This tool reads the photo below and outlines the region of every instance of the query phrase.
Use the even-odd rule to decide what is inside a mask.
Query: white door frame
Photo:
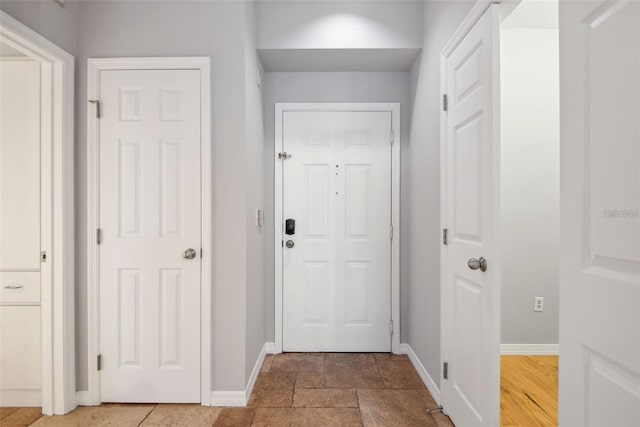
[[[47,252],[46,262],[41,262],[42,376],[42,412],[47,415],[63,414],[76,408],[75,377],[74,251],[74,60],[73,56],[4,12],[0,12],[0,40],[41,63],[41,175],[41,250]]]
[[[447,61],[450,56],[477,22],[493,4],[500,4],[499,0],[477,0],[473,7],[465,17],[449,40],[443,48],[440,57],[440,98],[442,101],[447,93]],[[441,208],[440,221],[442,231],[447,227],[447,160],[447,113],[441,107],[440,116],[440,200]],[[440,381],[444,381],[442,361],[446,361],[447,353],[447,302],[448,296],[447,279],[447,251],[445,246],[441,244],[440,256],[441,324],[441,348]],[[495,424],[499,423],[500,383],[500,342],[495,343],[496,360],[494,362],[495,370],[492,374],[497,385],[494,395],[490,397],[493,401],[492,405],[498,412],[495,419]],[[500,114],[493,114],[495,121],[493,125],[495,137],[499,139],[499,127]],[[499,85],[493,85],[495,91],[493,95],[496,101],[493,108],[499,111]],[[486,77],[499,81],[499,64],[495,63],[493,68],[495,75]],[[495,268],[500,265],[500,252],[496,252],[497,258],[493,260],[492,265]],[[446,402],[441,393],[440,396],[444,405]],[[499,62],[499,55],[494,60]],[[442,387],[436,391],[441,392]]]
[[[400,273],[399,269],[400,265],[400,146],[401,142],[400,127],[400,103],[275,103],[275,148],[274,152],[275,172],[275,183],[274,192],[275,196],[274,215],[275,285],[275,353],[281,353],[283,349],[283,251],[282,244],[278,244],[278,240],[282,240],[283,208],[283,178],[282,161],[278,157],[278,153],[283,151],[283,113],[289,111],[315,111],[384,112],[391,112],[394,143],[392,145],[392,181],[391,186],[392,198],[391,202],[392,212],[393,239],[391,241],[391,293],[392,353],[400,353]]]
[[[210,57],[169,57],[167,58],[88,58],[88,100],[98,98],[100,85],[100,72],[108,70],[200,70],[201,110],[201,241],[203,256],[201,269],[201,404],[211,406],[211,348],[212,262],[211,258],[212,248],[212,170],[210,122]],[[96,231],[99,226],[99,128],[95,108],[87,102],[87,208],[88,214],[87,227],[87,261],[88,371],[88,393],[83,403],[89,405],[97,405],[101,404],[100,387],[100,377],[97,367],[97,358],[100,350],[99,279],[99,251],[96,242]]]

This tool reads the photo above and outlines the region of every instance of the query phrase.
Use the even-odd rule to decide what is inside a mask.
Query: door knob
[[[289,248],[293,248],[294,246],[294,241],[290,240],[289,239],[286,243],[286,247]]]
[[[190,248],[184,251],[183,256],[184,259],[194,259],[196,256],[196,252],[194,249]]]
[[[485,258],[483,257],[478,258],[480,259],[473,258],[468,260],[468,267],[473,270],[475,270],[479,269],[484,272],[487,268],[487,262]]]

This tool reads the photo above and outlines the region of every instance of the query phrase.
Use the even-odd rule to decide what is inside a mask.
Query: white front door
[[[443,308],[444,312],[443,349],[443,378],[441,384],[443,407],[457,426],[497,426],[499,414],[499,360],[500,326],[499,270],[496,223],[498,214],[499,128],[496,124],[498,83],[494,78],[498,39],[498,6],[491,6],[467,34],[446,60],[446,92],[448,100],[443,151],[444,185],[444,226],[447,230],[447,243],[443,251]]]
[[[100,179],[100,224],[102,239],[100,246],[100,348],[102,357],[101,396],[103,402],[200,402],[200,263],[201,232],[200,211],[200,70],[114,70],[100,72],[101,117],[99,121]]]
[[[283,116],[283,148],[291,157],[283,162],[283,341],[283,351],[391,351],[390,323],[391,317],[391,146],[392,113],[356,111],[284,111]],[[295,229],[287,230],[286,220],[295,221]]]
[[[560,323],[559,423],[566,426],[640,426],[640,3],[636,1],[614,1],[560,2],[561,174],[561,196]]]

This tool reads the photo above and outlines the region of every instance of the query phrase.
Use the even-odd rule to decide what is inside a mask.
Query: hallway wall
[[[440,325],[440,247],[441,241],[440,218],[440,110],[441,106],[440,91],[440,51],[473,5],[473,1],[427,1],[424,5],[424,31],[423,51],[411,71],[413,104],[410,140],[408,152],[409,182],[408,196],[411,201],[403,227],[410,230],[408,248],[404,253],[408,263],[407,284],[404,288],[407,292],[408,309],[402,315],[409,317],[406,321],[406,341],[412,348],[435,382],[439,387],[441,366]]]

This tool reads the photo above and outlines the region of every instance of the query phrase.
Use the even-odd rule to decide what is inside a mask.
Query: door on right
[[[559,424],[567,426],[623,426],[640,425],[640,1],[608,1],[560,2],[559,8],[560,48],[561,184],[560,213],[560,335]]]

